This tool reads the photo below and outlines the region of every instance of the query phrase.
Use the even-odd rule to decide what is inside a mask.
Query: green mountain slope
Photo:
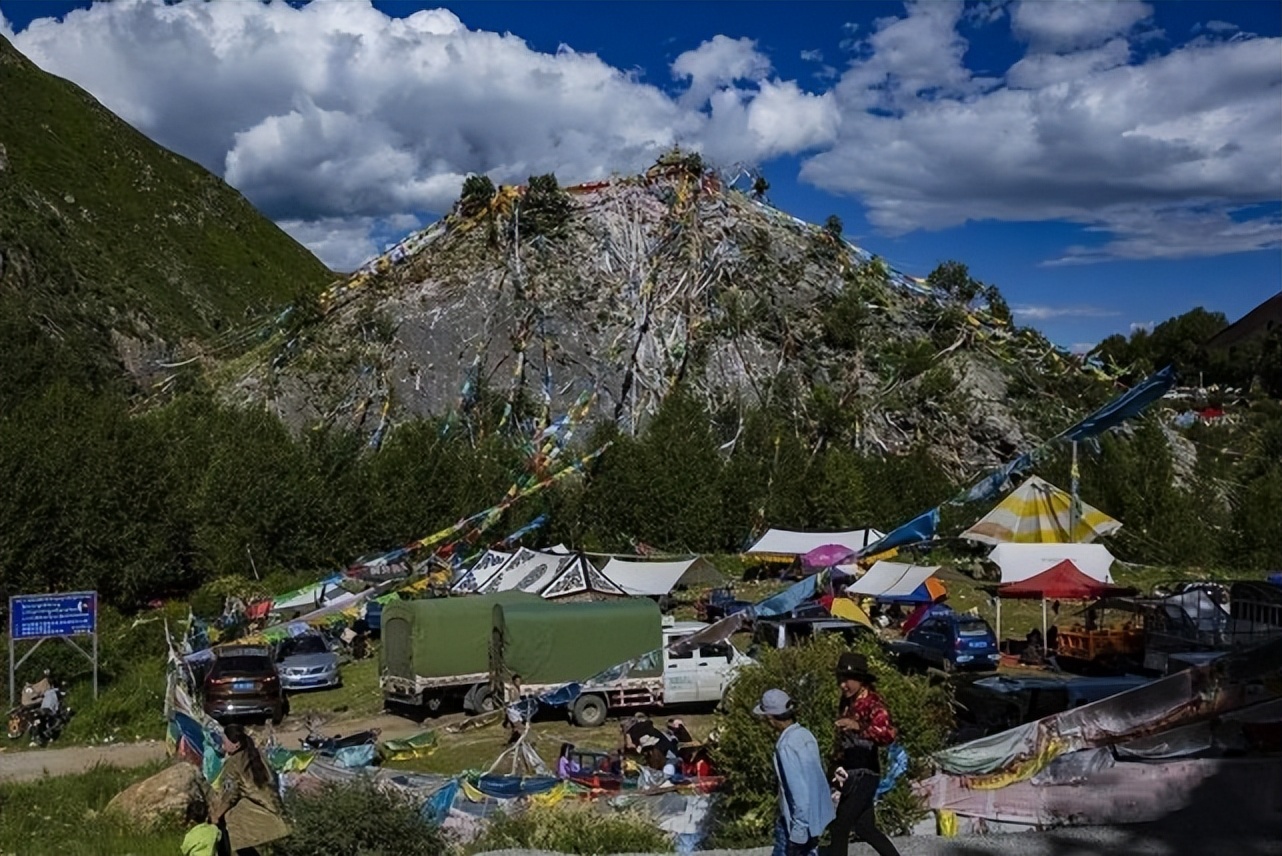
[[[154,363],[184,341],[202,343],[255,315],[322,286],[332,275],[314,256],[254,209],[239,193],[199,166],[153,143],[73,84],[43,72],[0,37],[0,281],[0,332],[9,346],[10,371],[2,393],[16,396],[56,374],[100,382],[118,376],[121,365],[141,381]]]

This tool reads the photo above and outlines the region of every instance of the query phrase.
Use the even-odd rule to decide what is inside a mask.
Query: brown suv
[[[230,645],[214,649],[214,658],[203,684],[203,706],[206,713],[219,721],[239,717],[269,716],[273,724],[279,725],[289,709],[270,650],[264,646]]]

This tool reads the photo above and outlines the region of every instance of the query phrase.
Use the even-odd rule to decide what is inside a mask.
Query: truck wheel
[[[582,695],[575,703],[573,709],[574,722],[581,727],[598,727],[604,723],[607,715],[607,706],[604,699],[597,695]]]
[[[478,713],[486,713],[491,712],[497,709],[497,704],[493,692],[488,688],[477,694],[475,704]]]
[[[423,707],[429,715],[435,716],[442,710],[443,704],[443,698],[438,695],[434,695],[426,697],[423,703]]]

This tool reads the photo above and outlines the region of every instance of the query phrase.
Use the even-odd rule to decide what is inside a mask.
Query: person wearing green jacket
[[[221,832],[217,826],[209,822],[208,806],[203,802],[193,800],[186,805],[185,820],[188,830],[182,842],[181,849],[182,856],[216,856]]]

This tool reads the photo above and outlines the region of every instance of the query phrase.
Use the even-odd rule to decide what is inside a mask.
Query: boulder
[[[200,793],[200,771],[196,766],[181,761],[146,779],[133,784],[113,797],[106,807],[106,811],[120,813],[144,825],[149,825],[159,817],[169,814],[183,814],[189,800]]]

